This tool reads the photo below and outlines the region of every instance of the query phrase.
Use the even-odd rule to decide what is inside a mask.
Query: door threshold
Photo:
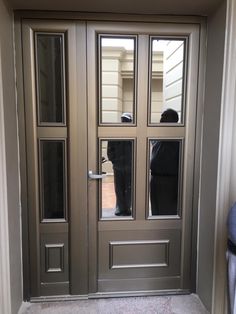
[[[138,291],[106,292],[101,292],[93,293],[86,295],[68,295],[48,296],[34,297],[30,298],[30,302],[32,303],[51,302],[60,302],[69,301],[86,300],[90,299],[109,298],[131,297],[157,296],[184,295],[191,294],[191,291],[187,290],[177,289],[179,290],[164,290],[142,291]]]

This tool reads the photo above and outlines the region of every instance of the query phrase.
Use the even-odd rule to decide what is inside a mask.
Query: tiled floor
[[[102,218],[117,218],[117,216],[115,216],[116,198],[116,196],[114,186],[114,181],[113,177],[109,176],[111,177],[105,178],[102,182],[102,196],[101,194],[102,200]],[[149,214],[151,217],[151,207],[149,204]],[[125,217],[118,216],[119,220],[121,218],[127,219],[127,216]],[[131,210],[132,212],[132,207]]]
[[[119,298],[97,299],[73,301],[59,302],[35,303],[24,303],[19,314],[209,314],[206,310],[197,296],[193,294],[192,295],[172,296],[163,296],[135,297]]]
[[[116,197],[114,189],[114,183],[112,182],[103,182],[102,185],[102,208],[108,209],[111,208],[115,208],[116,202]]]

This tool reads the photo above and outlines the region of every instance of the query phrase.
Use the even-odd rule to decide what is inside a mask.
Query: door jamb
[[[235,56],[236,50],[235,40],[236,36],[236,4],[234,0],[227,0],[226,30],[226,37],[225,41],[222,92],[220,120],[219,144],[218,155],[219,160],[218,164],[217,179],[216,219],[215,226],[214,261],[213,278],[212,307],[212,313],[219,314],[227,313],[227,280],[226,276],[227,270],[227,265],[225,256],[227,239],[227,233],[226,220],[229,209],[236,200],[236,195],[235,191],[236,181],[235,177],[236,171],[235,165],[236,147],[235,141],[236,135],[235,127],[236,109],[236,76],[235,72],[236,64]]]
[[[6,158],[5,140],[4,105],[3,94],[2,79],[3,79],[2,75],[1,62],[0,65],[0,143],[1,141],[0,150],[0,196],[1,194],[0,203],[0,257],[1,255],[0,264],[0,297],[1,301],[0,306],[0,313],[11,313],[11,299],[10,276],[10,259],[9,244],[8,211],[7,188]]]

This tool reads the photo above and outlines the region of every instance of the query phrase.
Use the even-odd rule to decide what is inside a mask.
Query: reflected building
[[[135,97],[135,87],[137,83],[135,79],[136,67],[136,38],[117,38],[101,37],[101,79],[100,96],[101,116],[100,118],[102,123],[120,123],[121,116],[123,112],[130,112],[134,117]],[[173,40],[153,38],[151,42],[152,60],[150,76],[150,113],[149,122],[155,124],[159,123],[162,112],[168,108],[176,110],[179,116],[179,122],[183,122],[182,114],[184,70],[185,40],[181,39],[177,40]]]

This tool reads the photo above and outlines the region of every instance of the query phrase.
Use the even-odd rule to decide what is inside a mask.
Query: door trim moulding
[[[0,313],[11,313],[11,299],[10,276],[10,261],[9,244],[8,211],[7,188],[6,158],[5,139],[4,107],[3,94],[2,79],[3,79],[2,75],[1,62],[0,65],[0,143],[1,141],[0,150],[0,207],[0,257],[1,255],[0,264]]]
[[[236,85],[236,73],[235,75],[236,61],[235,57],[236,49],[235,39],[236,37],[236,4],[234,0],[227,0],[226,28],[225,39],[223,76],[220,121],[219,144],[218,155],[217,188],[215,234],[214,253],[213,285],[212,300],[212,313],[219,314],[228,313],[227,306],[227,280],[226,276],[227,270],[227,265],[225,256],[227,239],[227,230],[226,221],[229,209],[236,200],[236,195],[235,191],[236,181],[235,177],[236,171],[235,165],[236,147],[235,141],[236,135],[235,127],[236,107],[236,95],[235,91]]]
[[[141,22],[156,23],[160,22],[165,23],[170,23],[181,24],[179,23],[188,24],[204,24],[206,20],[206,17],[200,16],[187,16],[175,15],[177,16],[169,15],[147,14],[134,14],[116,13],[112,13],[82,12],[78,11],[76,12],[66,11],[62,12],[56,11],[40,11],[18,10],[14,10],[15,19],[42,19],[46,20],[50,19],[65,20],[71,20],[94,21],[110,21],[114,22],[118,21],[125,22]]]

